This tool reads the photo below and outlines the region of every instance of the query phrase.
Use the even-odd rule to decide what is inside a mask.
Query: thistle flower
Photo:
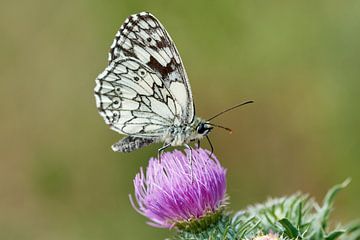
[[[186,150],[186,154],[177,150],[163,154],[160,161],[155,158],[151,158],[145,174],[142,168],[134,179],[135,195],[137,207],[130,195],[130,200],[134,208],[141,214],[150,219],[149,224],[156,227],[169,228],[175,226],[181,229],[187,229],[196,226],[197,228],[203,225],[209,225],[209,221],[216,221],[221,215],[221,211],[226,203],[226,171],[220,164],[216,157],[208,151],[200,148],[191,150],[192,160],[192,167],[189,162],[190,154],[190,150]]]

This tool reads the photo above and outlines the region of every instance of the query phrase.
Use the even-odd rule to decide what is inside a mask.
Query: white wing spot
[[[138,32],[139,31],[139,27],[136,25],[133,27],[133,31]]]
[[[165,61],[167,63],[164,65],[168,65],[166,64],[170,63],[171,59],[166,53],[165,51],[161,50],[158,51],[159,53]]]
[[[173,54],[171,52],[169,47],[166,47],[162,49],[167,53],[167,54],[169,57],[173,57]]]
[[[149,29],[149,26],[145,21],[141,20],[139,22],[140,27],[144,29]]]
[[[115,81],[122,80],[120,78],[113,73],[111,73],[107,75],[105,79],[105,80],[110,82]]]
[[[122,44],[123,48],[127,49],[131,49],[132,47],[132,45],[130,39],[126,38]],[[120,39],[118,43],[120,46],[121,42]]]
[[[118,64],[113,70],[113,71],[115,74],[119,74],[126,73],[127,71],[126,67],[122,65]]]
[[[153,20],[149,19],[148,18],[147,23],[153,28],[157,27],[156,26],[156,24]]]
[[[139,63],[138,63],[134,61],[128,61],[121,63],[126,67],[132,70],[137,70],[139,67],[140,66]]]
[[[100,108],[101,104],[101,101],[98,95],[96,94],[95,93],[96,107],[99,108]]]
[[[129,38],[132,39],[136,39],[136,36],[134,32],[130,32],[128,35]]]
[[[150,61],[150,54],[145,50],[141,47],[137,45],[136,46],[135,44],[134,51],[136,55],[141,61],[146,63]]]

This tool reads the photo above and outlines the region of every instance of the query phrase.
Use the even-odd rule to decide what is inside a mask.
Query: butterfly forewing
[[[166,87],[172,98],[181,108],[177,116],[178,120],[182,123],[189,123],[193,121],[194,115],[194,107],[191,90],[185,70],[182,61],[174,44],[168,33],[157,19],[149,13],[143,12],[138,14],[132,15],[128,18],[117,33],[110,50],[109,55],[109,62],[111,63],[117,59],[131,58],[136,59],[154,72],[164,84],[164,88]]]
[[[106,123],[110,125],[112,129],[120,133],[140,137],[157,138],[161,138],[169,127],[173,124],[177,117],[181,112],[181,106],[174,100],[166,87],[156,73],[138,60],[133,58],[126,57],[124,58],[119,58],[111,62],[109,66],[97,77],[95,91],[97,106]]]

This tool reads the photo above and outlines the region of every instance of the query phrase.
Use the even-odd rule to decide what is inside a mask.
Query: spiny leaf
[[[285,228],[285,233],[286,233],[288,237],[293,238],[295,238],[300,237],[299,232],[293,224],[291,224],[291,223],[288,219],[284,218],[280,220],[279,219],[279,223]]]
[[[320,210],[319,213],[319,221],[321,221],[321,225],[323,229],[326,229],[329,217],[336,194],[342,189],[343,189],[348,186],[348,185],[351,181],[350,177],[343,182],[344,183],[338,184],[336,185],[329,190],[326,195],[323,201],[323,205]]]
[[[325,240],[334,240],[341,236],[341,235],[345,233],[345,231],[343,230],[338,230],[334,231],[330,233],[326,236],[325,235]]]

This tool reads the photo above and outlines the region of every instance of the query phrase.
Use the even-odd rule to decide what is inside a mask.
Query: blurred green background
[[[228,171],[228,192],[231,197],[231,208],[237,210],[251,203],[264,200],[268,197],[289,194],[297,190],[310,193],[320,200],[328,188],[350,176],[354,182],[338,197],[334,217],[342,223],[359,216],[360,178],[360,113],[358,104],[360,100],[360,1],[257,1],[137,1],[94,1],[77,0],[53,1],[18,1],[2,0],[0,10],[0,94],[1,115],[0,122],[1,141],[0,192],[0,239],[22,240],[162,239],[171,234],[168,230],[155,229],[145,224],[146,219],[135,212],[128,201],[128,194],[133,192],[132,179],[141,166],[146,166],[148,158],[156,155],[157,145],[129,154],[112,153],[110,146],[122,136],[108,129],[96,110],[93,92],[95,78],[107,65],[107,52],[115,33],[128,15],[144,10],[152,12],[165,26],[176,43],[189,75],[198,115],[206,118],[245,99],[254,99],[256,103],[218,118],[215,122],[233,128],[232,136],[219,129],[210,134],[216,154]]]

